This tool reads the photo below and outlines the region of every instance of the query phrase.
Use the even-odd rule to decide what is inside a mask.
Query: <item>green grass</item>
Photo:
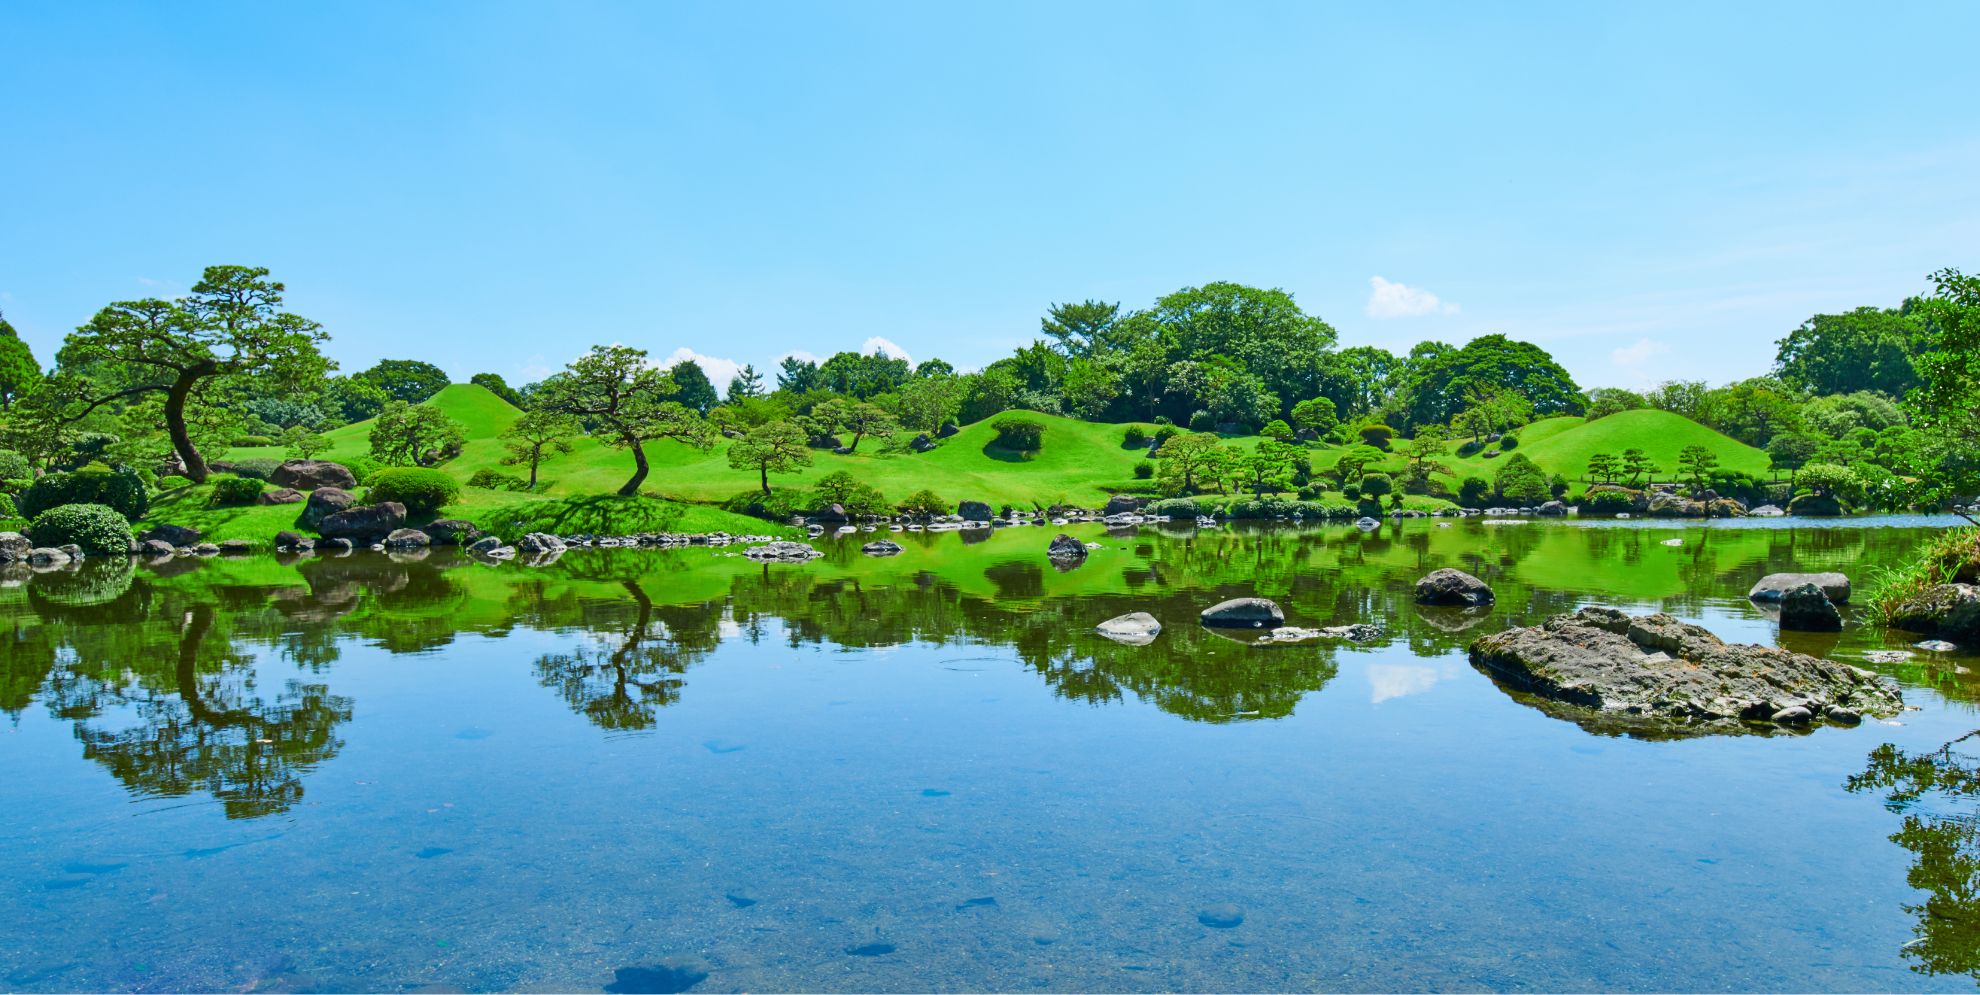
[[[1926,542],[1902,565],[1883,568],[1867,586],[1870,594],[1862,601],[1868,606],[1871,620],[1886,624],[1899,606],[1930,588],[1955,581],[1980,554],[1980,529],[1967,527],[1947,530]]]
[[[1682,416],[1660,410],[1642,409],[1622,412],[1591,422],[1577,417],[1559,417],[1540,420],[1519,430],[1520,444],[1513,452],[1525,454],[1550,475],[1557,474],[1573,482],[1586,476],[1589,457],[1602,452],[1617,456],[1627,449],[1641,448],[1660,469],[1657,480],[1673,480],[1679,476],[1678,456],[1687,446],[1702,445],[1719,457],[1719,467],[1765,477],[1770,463],[1765,451],[1747,445]],[[1475,475],[1491,481],[1498,465],[1512,454],[1508,453],[1491,460],[1478,456],[1445,460],[1462,477]]]

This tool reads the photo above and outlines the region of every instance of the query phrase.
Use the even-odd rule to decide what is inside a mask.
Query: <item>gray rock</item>
[[[270,483],[278,487],[309,491],[327,487],[348,490],[357,486],[357,481],[352,471],[340,464],[329,461],[294,459],[285,461],[272,472],[269,478]]]
[[[1251,597],[1227,600],[1204,610],[1200,613],[1201,624],[1214,627],[1253,628],[1275,628],[1285,624],[1285,614],[1275,603],[1267,599]]]
[[[1146,645],[1153,642],[1162,630],[1160,622],[1151,614],[1144,612],[1134,612],[1106,620],[1096,626],[1096,633],[1115,642],[1127,645]]]
[[[403,527],[406,519],[406,509],[401,503],[388,501],[367,506],[355,507],[326,516],[317,527],[319,534],[326,538],[347,538],[363,544],[375,544],[394,531]]]
[[[1958,651],[1959,646],[1949,641],[1934,639],[1929,639],[1914,644],[1915,648],[1928,652],[1943,653],[1950,653]]]
[[[1774,504],[1764,504],[1748,511],[1747,514],[1751,517],[1764,517],[1769,518],[1786,516],[1786,512]]]
[[[1324,627],[1318,630],[1322,637],[1348,640],[1354,642],[1371,642],[1381,638],[1382,630],[1378,626],[1365,623],[1356,623],[1342,626]]]
[[[503,547],[503,541],[498,537],[490,535],[475,540],[467,546],[468,550],[477,553],[488,554]]]
[[[312,530],[317,529],[326,518],[351,508],[355,503],[355,496],[350,491],[335,487],[320,487],[310,493],[304,508],[298,520],[298,525]]]
[[[1568,509],[1564,502],[1554,500],[1543,503],[1536,510],[1537,515],[1552,517],[1563,517],[1567,515]]]
[[[1793,709],[1804,709],[1811,718],[1832,706],[1862,714],[1892,716],[1904,708],[1897,686],[1866,670],[1773,647],[1727,644],[1706,630],[1663,614],[1634,617],[1613,609],[1586,608],[1574,613],[1553,616],[1540,626],[1516,628],[1479,639],[1469,649],[1472,664],[1518,691],[1520,700],[1595,731],[1659,737],[1763,731],[1756,723],[1797,719]]]
[[[312,548],[314,544],[313,540],[295,531],[286,530],[277,532],[273,539],[273,545],[278,550],[294,550],[303,551]]]
[[[786,562],[804,562],[824,554],[808,544],[794,541],[774,541],[763,545],[748,547],[742,555],[754,560]]]
[[[254,546],[250,541],[243,539],[229,539],[218,544],[218,551],[225,555],[246,555],[254,552]]]
[[[433,545],[467,545],[482,536],[481,530],[471,522],[457,519],[440,519],[427,524],[422,529],[429,537]]]
[[[51,547],[36,547],[29,550],[25,557],[27,563],[37,566],[59,566],[71,562],[71,557],[60,549]]]
[[[1777,573],[1767,575],[1753,585],[1748,594],[1749,599],[1756,602],[1779,602],[1788,591],[1810,583],[1817,585],[1831,602],[1838,605],[1848,604],[1852,591],[1850,579],[1840,572],[1819,572],[1815,573]]]
[[[1141,499],[1128,495],[1117,494],[1110,497],[1103,510],[1103,516],[1110,516],[1134,513],[1140,510],[1142,503]]]
[[[425,531],[409,528],[400,528],[394,530],[385,537],[383,544],[386,548],[402,550],[409,549],[421,549],[432,545],[432,539]]]
[[[959,427],[953,422],[944,422],[938,429],[935,434],[937,438],[945,439],[957,435],[960,431]]]
[[[177,525],[161,524],[141,534],[138,538],[142,540],[160,540],[175,548],[193,545],[200,540],[202,533],[197,529]]]
[[[151,539],[139,542],[139,553],[146,557],[169,557],[173,555],[175,550],[173,546],[162,540]]]
[[[925,433],[915,435],[908,445],[913,452],[922,453],[930,451],[938,447],[938,443]]]
[[[887,556],[896,555],[904,551],[904,547],[890,540],[878,540],[862,545],[862,553],[873,556]]]
[[[0,532],[0,563],[20,561],[25,560],[33,547],[31,542],[20,532]]]
[[[1841,630],[1843,622],[1840,613],[1820,586],[1809,581],[1787,591],[1780,598],[1780,623],[1783,630],[1828,632]]]
[[[338,553],[350,552],[356,548],[356,544],[351,539],[338,537],[318,540],[315,545],[317,549]]]
[[[560,537],[546,533],[528,533],[518,541],[517,548],[523,555],[536,556],[548,554],[559,554],[566,550],[567,545]]]
[[[256,497],[257,503],[264,506],[284,505],[304,502],[307,496],[301,491],[291,488],[279,488],[271,490],[264,491]]]
[[[1051,559],[1070,560],[1083,560],[1088,554],[1088,549],[1084,543],[1066,534],[1061,533],[1055,536],[1048,546],[1047,554]]]
[[[200,556],[213,556],[218,555],[221,551],[220,547],[216,544],[212,543],[200,543],[190,547],[190,551],[195,555]]]
[[[1381,523],[1378,520],[1371,517],[1362,517],[1355,522],[1356,527],[1363,530],[1374,530],[1379,528]]]
[[[1422,578],[1415,584],[1415,600],[1418,604],[1448,606],[1485,606],[1495,603],[1495,594],[1482,580],[1465,572],[1450,568],[1442,568]]]
[[[83,559],[85,555],[83,549],[78,545],[73,543],[69,543],[55,547],[58,549],[72,560],[79,560]]]
[[[1902,602],[1890,614],[1889,625],[1936,639],[1968,644],[1980,641],[1980,586],[1960,583],[1936,585]]]
[[[966,521],[977,522],[988,522],[993,516],[993,511],[987,503],[979,501],[962,501],[958,507],[958,515]]]

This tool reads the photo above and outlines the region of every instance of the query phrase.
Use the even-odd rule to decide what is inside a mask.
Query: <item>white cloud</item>
[[[702,355],[686,347],[681,347],[655,365],[662,369],[667,369],[689,359],[697,363],[715,386],[718,392],[725,391],[729,382],[740,370],[743,364],[732,359]]]
[[[542,354],[534,354],[515,366],[515,370],[523,383],[532,383],[543,379],[556,371]]]
[[[876,353],[881,353],[889,357],[913,362],[912,357],[901,346],[883,337],[875,336],[867,339],[860,348],[861,355],[870,355]]]
[[[1379,275],[1370,278],[1371,293],[1365,308],[1367,316],[1377,319],[1423,316],[1433,314],[1455,314],[1460,310],[1456,304],[1441,301],[1437,295],[1429,291],[1390,281]]]
[[[1668,352],[1670,348],[1663,342],[1648,338],[1640,338],[1634,343],[1614,349],[1611,354],[1612,361],[1617,367],[1630,368],[1639,366],[1651,359]]]

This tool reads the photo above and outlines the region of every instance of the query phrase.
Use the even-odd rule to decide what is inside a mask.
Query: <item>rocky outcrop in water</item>
[[[1475,607],[1494,604],[1495,596],[1490,587],[1477,577],[1452,568],[1444,568],[1432,572],[1419,580],[1415,586],[1415,601],[1422,605]]]
[[[988,522],[993,516],[993,511],[987,503],[980,501],[962,501],[958,507],[958,515],[966,521],[977,522]]]
[[[820,551],[808,544],[794,541],[775,541],[762,545],[750,547],[744,551],[743,555],[753,560],[783,562],[803,562],[824,555]]]
[[[888,556],[897,555],[905,550],[903,546],[890,540],[876,540],[862,545],[862,552],[871,556]]]
[[[1152,615],[1146,612],[1134,612],[1101,622],[1095,629],[1099,634],[1115,642],[1130,645],[1146,645],[1153,642],[1162,630],[1160,622]]]
[[[155,540],[163,542],[173,547],[191,546],[199,541],[202,535],[201,531],[193,528],[168,524],[159,524],[136,537],[142,541]]]
[[[24,560],[33,547],[32,542],[19,532],[0,532],[0,563],[13,562]]]
[[[1980,586],[1966,583],[1947,583],[1933,586],[1903,601],[1889,613],[1888,623],[1898,628],[1939,639],[1970,646],[1980,642]]]
[[[1818,572],[1814,573],[1777,573],[1767,575],[1753,585],[1748,594],[1750,600],[1763,603],[1776,603],[1781,601],[1787,592],[1811,583],[1817,585],[1832,603],[1839,605],[1848,603],[1852,593],[1851,582],[1847,576],[1838,572]]]
[[[1843,621],[1839,611],[1820,585],[1810,582],[1806,582],[1784,593],[1779,600],[1781,629],[1794,631],[1832,632],[1841,630]]]
[[[1285,624],[1284,613],[1277,604],[1267,599],[1250,597],[1227,600],[1205,609],[1200,614],[1201,625],[1214,627],[1253,628],[1276,628]]]
[[[1048,546],[1047,556],[1055,560],[1064,560],[1071,561],[1084,560],[1089,553],[1085,544],[1072,536],[1062,533],[1055,536]]]
[[[383,541],[383,545],[389,549],[401,550],[426,548],[432,544],[432,538],[424,531],[408,528],[402,528],[391,531]]]
[[[355,503],[355,495],[345,489],[334,487],[319,487],[311,492],[297,523],[307,529],[317,529],[326,518],[351,508]]]
[[[372,505],[351,508],[324,517],[317,527],[319,534],[325,538],[346,538],[360,544],[368,544],[379,541],[404,526],[407,512],[403,504],[387,501]]]
[[[1902,710],[1898,688],[1867,670],[1771,647],[1725,643],[1708,631],[1664,614],[1633,617],[1614,609],[1586,608],[1574,613],[1555,615],[1541,625],[1513,629],[1479,639],[1470,646],[1470,661],[1530,705],[1598,732],[1664,737],[1764,731],[1822,721],[1853,725],[1864,715],[1889,716]]]

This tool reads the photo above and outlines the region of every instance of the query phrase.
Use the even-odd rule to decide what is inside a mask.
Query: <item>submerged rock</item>
[[[1841,630],[1843,623],[1840,613],[1820,586],[1809,581],[1786,592],[1780,598],[1780,624],[1783,629],[1794,631],[1831,632]]]
[[[1152,615],[1146,612],[1134,612],[1103,621],[1096,628],[1097,633],[1115,642],[1130,645],[1146,645],[1153,642],[1162,630],[1160,622]]]
[[[1813,573],[1777,573],[1767,575],[1753,585],[1748,594],[1749,599],[1756,602],[1779,602],[1788,591],[1810,583],[1817,585],[1831,602],[1838,605],[1847,604],[1852,594],[1851,582],[1847,576],[1838,572],[1817,572]]]
[[[1216,627],[1262,628],[1283,626],[1285,622],[1283,611],[1273,602],[1267,599],[1251,597],[1227,600],[1204,610],[1200,613],[1201,624]]]
[[[890,540],[878,540],[862,545],[862,553],[873,556],[887,556],[896,555],[904,551],[904,547],[897,543]]]
[[[1767,724],[1798,724],[1822,717],[1847,723],[1849,715],[1894,715],[1904,707],[1896,686],[1866,670],[1772,647],[1724,643],[1708,631],[1664,614],[1633,617],[1612,608],[1585,608],[1577,612],[1552,616],[1539,626],[1516,628],[1476,640],[1469,649],[1471,662],[1544,711],[1598,732],[1662,737],[1763,731]]]
[[[751,559],[763,561],[802,562],[824,555],[820,551],[808,544],[794,541],[774,541],[767,544],[747,548],[742,555]]]
[[[1415,599],[1418,604],[1448,606],[1483,606],[1495,603],[1495,594],[1483,581],[1465,572],[1450,568],[1442,568],[1422,578],[1415,584]]]
[[[1048,546],[1047,555],[1054,559],[1084,559],[1088,554],[1088,548],[1084,543],[1066,534],[1061,533],[1055,536]]]

